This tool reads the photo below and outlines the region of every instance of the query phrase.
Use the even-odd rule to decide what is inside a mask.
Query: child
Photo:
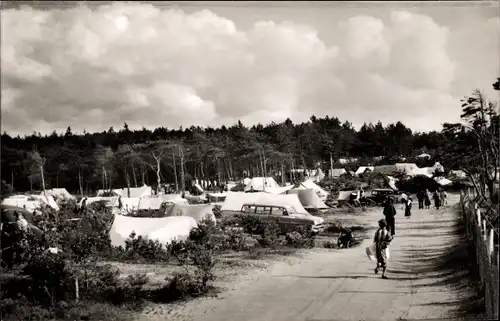
[[[374,238],[374,242],[376,246],[377,265],[375,269],[375,274],[378,274],[380,268],[382,268],[382,278],[387,279],[386,274],[385,276],[388,260],[388,249],[389,243],[393,240],[390,234],[386,228],[387,224],[384,218],[378,221],[379,225],[379,229],[376,232]]]
[[[410,197],[409,196],[407,202],[406,200],[405,209],[405,215],[408,219],[411,215],[412,199],[411,197]]]

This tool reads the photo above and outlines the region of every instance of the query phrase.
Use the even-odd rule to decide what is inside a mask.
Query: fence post
[[[489,231],[488,236],[488,257],[490,264],[493,263],[493,256],[492,258],[494,251],[494,230],[492,227]]]

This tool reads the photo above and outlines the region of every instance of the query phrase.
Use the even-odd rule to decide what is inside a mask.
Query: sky
[[[197,2],[113,3],[89,4],[82,1],[77,5],[54,5],[49,2],[36,6],[4,6],[1,13],[1,131],[13,135],[22,134],[64,132],[69,125],[74,133],[108,130],[112,125],[117,131],[126,122],[131,129],[163,127],[174,128],[194,126],[229,126],[240,120],[246,125],[284,121],[287,117],[296,123],[327,115],[348,121],[358,128],[364,123],[381,121],[385,124],[400,121],[415,131],[439,130],[444,122],[459,121],[461,98],[478,88],[494,101],[499,99],[491,85],[500,75],[499,5],[497,1],[489,2],[378,3],[372,2],[225,2],[209,1]]]

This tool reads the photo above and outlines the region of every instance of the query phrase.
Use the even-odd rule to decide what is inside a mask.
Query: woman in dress
[[[405,217],[408,217],[408,219],[411,215],[412,199],[413,198],[409,197],[408,198],[405,205]]]
[[[431,202],[431,196],[429,191],[427,190],[425,191],[424,200],[425,208],[428,209],[430,208]]]
[[[375,274],[378,274],[380,268],[382,268],[382,278],[387,280],[386,271],[388,260],[388,249],[389,243],[393,240],[390,234],[386,228],[387,224],[384,218],[378,221],[379,227],[374,236],[374,240],[375,246],[376,251],[377,265],[375,269]]]

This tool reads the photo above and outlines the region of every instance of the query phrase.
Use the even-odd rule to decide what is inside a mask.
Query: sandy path
[[[396,238],[391,246],[391,258],[388,271],[389,280],[384,280],[373,273],[374,263],[369,261],[364,252],[364,248],[372,242],[367,239],[361,247],[344,250],[315,249],[294,264],[278,263],[270,266],[266,271],[247,276],[242,280],[236,280],[233,289],[224,293],[215,298],[196,300],[177,307],[164,315],[148,316],[148,320],[241,321],[282,321],[373,320],[403,320],[444,319],[448,318],[457,305],[457,295],[444,280],[447,276],[434,269],[435,260],[456,243],[458,237],[453,224],[458,216],[453,207],[458,201],[458,196],[450,195],[448,208],[439,210],[423,210],[413,209],[413,216],[409,219],[404,217],[399,207],[396,224]],[[381,216],[381,209],[376,209],[363,214],[360,219],[375,226]]]

